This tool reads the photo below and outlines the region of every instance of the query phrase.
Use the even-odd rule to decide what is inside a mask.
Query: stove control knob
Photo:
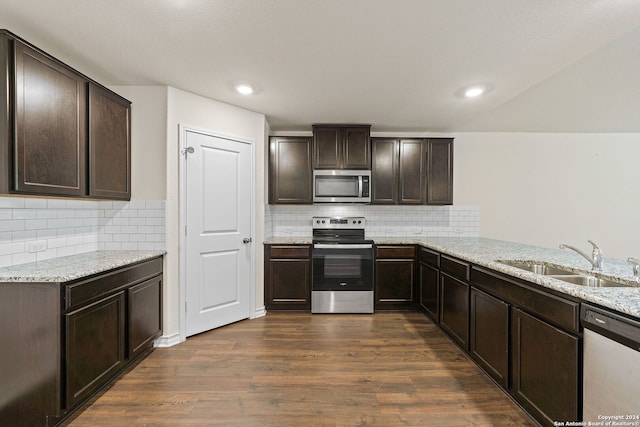
[[[358,220],[358,224],[361,224],[363,222],[360,220]]]
[[[322,220],[322,224],[325,224],[325,220]]]
[[[316,220],[316,223],[319,224],[320,222],[320,220]]]
[[[353,224],[356,224],[356,222],[357,221],[353,220]]]

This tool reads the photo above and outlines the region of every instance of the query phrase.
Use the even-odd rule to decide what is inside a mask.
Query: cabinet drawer
[[[440,267],[440,254],[437,252],[421,247],[420,246],[419,253],[419,258],[420,262],[430,265],[434,267]]]
[[[579,333],[579,303],[572,301],[534,289],[484,269],[473,267],[471,274],[471,281],[478,287],[517,306],[573,333]]]
[[[284,258],[288,259],[295,258],[310,258],[310,246],[271,246],[270,253],[270,258]]]
[[[461,280],[467,281],[469,280],[470,264],[447,256],[442,254],[441,258],[440,263],[441,270],[446,272],[455,277]]]
[[[415,256],[415,246],[376,246],[376,258],[406,258],[413,259]]]
[[[65,309],[69,309],[76,306],[106,295],[128,285],[162,273],[162,258],[156,258],[145,262],[129,266],[100,276],[70,284],[65,287]]]

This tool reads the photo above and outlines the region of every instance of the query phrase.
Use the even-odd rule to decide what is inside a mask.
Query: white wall
[[[165,337],[179,333],[179,215],[179,124],[195,127],[255,141],[255,199],[256,223],[254,229],[254,238],[256,254],[256,273],[255,277],[256,301],[256,310],[260,310],[264,305],[263,298],[263,276],[261,267],[263,263],[264,211],[265,198],[264,161],[267,129],[265,116],[230,105],[170,87],[167,93],[167,119],[166,123],[167,141],[166,149],[167,245],[167,255],[165,259],[165,292],[164,333]]]
[[[589,251],[590,247],[586,240],[591,239],[600,245],[606,257],[623,258],[640,255],[640,134],[482,133],[460,133],[455,135],[454,150],[454,204],[479,205],[481,213],[480,232],[482,237],[494,238],[556,248],[561,243],[568,243]]]

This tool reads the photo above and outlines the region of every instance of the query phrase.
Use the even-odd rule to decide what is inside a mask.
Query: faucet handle
[[[590,240],[588,240],[588,244],[589,243],[593,246],[593,250],[594,254],[597,253],[600,255],[602,255],[602,252],[600,248],[597,244]]]
[[[627,258],[627,261],[632,264],[633,272],[633,278],[636,280],[640,281],[640,261],[636,258],[631,257]]]

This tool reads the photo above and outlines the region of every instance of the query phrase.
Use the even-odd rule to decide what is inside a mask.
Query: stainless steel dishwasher
[[[584,346],[583,419],[584,423],[593,422],[604,426],[608,422],[624,422],[616,425],[640,426],[640,321],[588,304],[582,304],[581,317],[584,328]]]

